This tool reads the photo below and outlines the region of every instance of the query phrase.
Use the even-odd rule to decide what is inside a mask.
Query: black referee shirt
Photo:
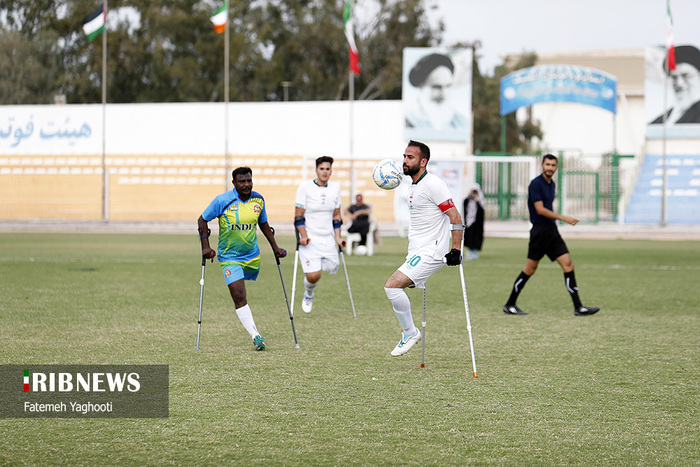
[[[532,180],[529,186],[528,193],[528,207],[531,223],[550,223],[554,224],[555,220],[541,216],[537,212],[534,205],[536,201],[542,201],[545,208],[553,211],[553,203],[555,196],[555,183],[553,179],[549,184],[542,174]]]

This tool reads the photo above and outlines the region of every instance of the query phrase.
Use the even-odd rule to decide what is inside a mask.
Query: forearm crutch
[[[293,313],[291,308],[289,299],[287,293],[286,287],[282,272],[280,260],[277,256],[273,250],[278,268],[279,273],[286,303],[288,310],[295,343],[295,348],[299,349],[300,347],[298,341],[293,318]],[[273,237],[274,235],[274,228],[270,227]],[[283,250],[284,256],[286,256],[286,250]]]
[[[426,317],[426,303],[427,283],[423,289],[423,308],[422,331],[422,354],[420,367],[423,368],[425,367],[425,357],[426,325],[427,324]]]
[[[293,274],[292,290],[291,295],[291,300],[290,313],[293,317],[293,311],[295,299],[295,295],[297,276],[297,269],[299,261],[299,232],[295,226],[296,245],[294,261]]]
[[[200,291],[199,308],[198,323],[196,345],[196,351],[199,351],[200,338],[201,324],[202,319],[203,297],[204,286],[205,272],[206,258],[202,255],[202,266],[200,284]]]
[[[467,292],[465,282],[465,277],[463,267],[464,262],[463,259],[463,253],[465,237],[464,233],[467,226],[461,225],[462,235],[462,239],[460,253],[460,258],[461,258],[459,266],[460,276],[466,317],[467,327],[468,331],[473,369],[473,377],[477,378],[478,376],[475,358],[472,331],[472,326],[471,326]]]
[[[344,252],[341,246],[338,246],[339,254],[343,267],[350,300],[353,314],[353,318],[356,319],[356,312],[352,294],[346,265]]]

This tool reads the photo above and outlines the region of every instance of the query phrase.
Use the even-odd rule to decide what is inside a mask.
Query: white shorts
[[[310,239],[309,245],[299,245],[299,256],[304,274],[320,271],[324,271],[332,274],[336,274],[339,268],[339,253],[337,248],[337,244],[334,237],[315,237]]]
[[[407,254],[406,261],[397,269],[411,279],[415,288],[425,288],[426,284],[428,278],[438,271],[444,266],[443,259],[444,255],[436,257],[434,251],[424,251],[420,252]]]

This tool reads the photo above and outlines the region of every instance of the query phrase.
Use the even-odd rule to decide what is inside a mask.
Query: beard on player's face
[[[414,175],[418,173],[420,169],[420,158],[414,166],[410,166],[404,162],[403,167],[403,171],[404,175],[408,175],[410,176]]]

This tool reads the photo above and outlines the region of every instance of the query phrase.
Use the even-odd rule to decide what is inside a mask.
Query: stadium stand
[[[667,175],[667,203],[666,220],[667,224],[700,225],[700,155],[667,155],[666,159]],[[625,214],[625,223],[642,224],[659,223],[661,219],[662,187],[663,181],[663,160],[661,155],[645,155],[640,168],[634,190],[630,197]]]

